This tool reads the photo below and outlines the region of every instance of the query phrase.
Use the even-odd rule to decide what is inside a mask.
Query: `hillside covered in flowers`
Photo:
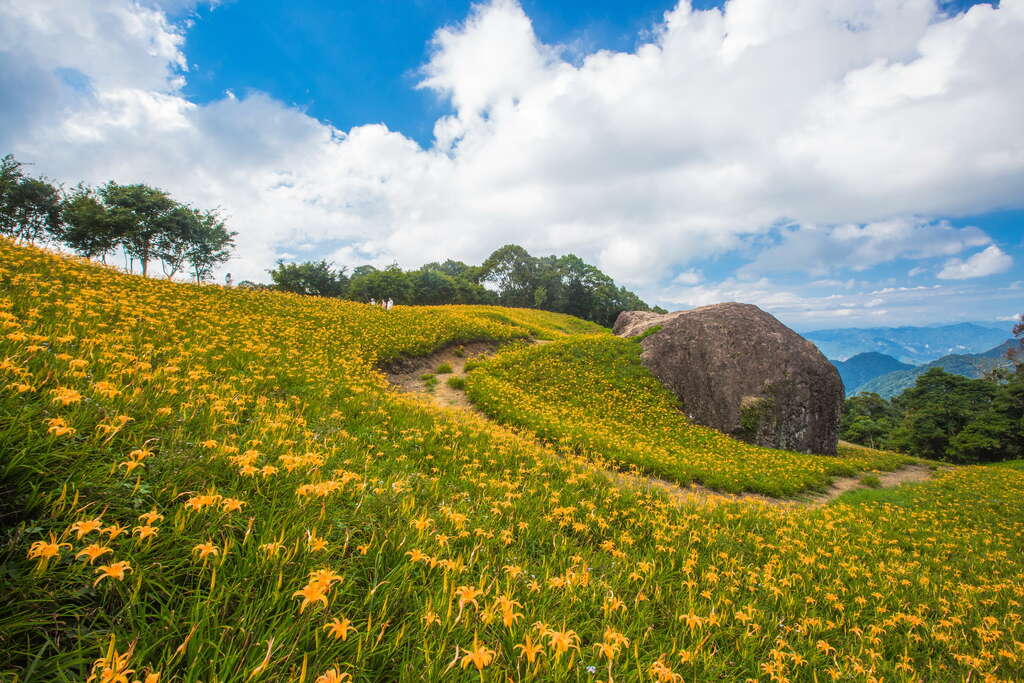
[[[647,681],[740,680],[809,681],[1020,680],[1024,675],[1024,473],[1021,463],[943,469],[928,482],[844,498],[823,506],[718,497],[683,505],[654,488],[627,486],[608,471],[631,468],[683,484],[788,497],[823,485],[835,474],[900,467],[902,456],[861,450],[830,459],[758,449],[694,426],[630,361],[632,347],[593,324],[555,313],[484,306],[397,307],[391,311],[352,302],[153,280],[11,243],[0,239],[0,552],[0,679],[22,681],[338,681],[429,680]],[[392,388],[378,368],[458,342],[551,339],[551,344],[502,353],[471,371],[466,390],[483,415],[441,408]]]

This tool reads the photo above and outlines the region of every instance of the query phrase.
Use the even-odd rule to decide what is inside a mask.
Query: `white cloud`
[[[841,268],[863,270],[882,263],[903,259],[920,259],[959,253],[969,247],[986,245],[992,240],[977,227],[955,228],[945,222],[931,222],[918,219],[892,219],[861,225],[844,225],[825,227],[806,225],[782,231],[780,242],[761,251],[753,261],[741,270],[746,273],[759,273],[804,271],[816,276]]]
[[[679,273],[673,279],[673,283],[684,285],[694,285],[704,280],[703,275],[700,270],[693,269],[689,269]]]
[[[992,245],[982,251],[976,253],[965,260],[954,258],[947,260],[937,277],[941,279],[956,279],[956,280],[982,277],[1005,272],[1011,268],[1013,263],[1012,257],[1004,252],[997,245]]]
[[[327,254],[412,265],[444,257],[477,260],[501,243],[517,242],[538,253],[574,251],[631,283],[648,288],[698,259],[753,244],[782,221],[799,226],[755,260],[747,275],[778,271],[787,262],[818,273],[837,263],[854,267],[893,259],[950,256],[990,242],[981,231],[898,217],[963,213],[1019,204],[1024,188],[1024,70],[1024,0],[1004,0],[998,10],[984,4],[948,19],[929,1],[793,0],[782,13],[772,0],[731,0],[723,10],[696,11],[683,1],[633,53],[600,51],[566,60],[558,47],[541,44],[520,5],[508,0],[476,6],[463,24],[438,31],[421,86],[451,100],[456,113],[436,122],[436,145],[429,150],[379,124],[340,131],[260,93],[198,105],[183,97],[185,29],[170,23],[160,11],[125,0],[0,0],[0,90],[20,93],[0,106],[0,147],[62,179],[145,181],[202,206],[222,206],[241,235],[238,259],[228,266],[238,277],[259,277],[279,253],[310,242]],[[188,8],[188,0],[168,0],[157,7]]]

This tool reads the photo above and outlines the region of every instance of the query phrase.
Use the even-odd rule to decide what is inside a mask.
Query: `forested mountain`
[[[889,355],[901,362],[915,364],[928,363],[950,354],[976,354],[987,350],[1001,343],[1009,336],[1010,324],[1004,329],[975,323],[959,323],[930,327],[862,328],[830,329],[807,332],[802,335],[816,344],[828,358],[844,361],[860,353],[873,351]]]
[[[830,360],[839,371],[847,396],[855,394],[861,385],[875,378],[889,373],[914,369],[913,365],[903,363],[888,355],[877,352],[864,352],[856,355],[845,361]]]
[[[848,395],[855,393],[876,393],[884,398],[893,398],[914,385],[919,377],[932,368],[940,368],[949,373],[975,379],[996,368],[1006,368],[1012,365],[1006,355],[1008,350],[1014,346],[1013,340],[1008,340],[1003,343],[985,352],[977,354],[950,354],[930,363],[921,366],[891,372],[874,378],[861,384],[854,391],[848,391]]]

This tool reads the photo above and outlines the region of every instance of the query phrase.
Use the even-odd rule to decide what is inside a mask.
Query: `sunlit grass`
[[[1024,581],[1024,472],[1005,466],[950,470],[911,490],[907,504],[836,504],[817,509],[722,502],[682,509],[657,493],[616,488],[586,461],[538,445],[533,431],[512,431],[464,411],[446,411],[393,391],[375,366],[460,342],[599,332],[589,323],[541,312],[480,307],[397,308],[390,312],[354,303],[145,280],[0,241],[0,502],[4,590],[0,597],[0,678],[13,681],[154,680],[170,681],[509,680],[1020,680]],[[602,404],[614,415],[612,386],[580,381],[572,415],[584,428]],[[616,399],[643,409],[644,429],[660,424],[654,397]],[[634,368],[609,355],[617,381],[636,378]]]
[[[776,496],[791,496],[803,491],[824,488],[832,477],[870,469],[894,470],[912,460],[893,453],[844,445],[838,457],[817,456],[753,446],[689,421],[677,399],[654,378],[640,362],[640,347],[635,342],[606,335],[572,337],[548,345],[529,347],[491,359],[469,375],[467,393],[477,406],[500,421],[527,428],[563,446],[608,461],[620,468],[635,467],[646,473],[684,485],[696,482],[727,492],[751,491]]]

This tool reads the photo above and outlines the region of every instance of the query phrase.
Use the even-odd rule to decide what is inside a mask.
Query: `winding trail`
[[[868,488],[860,479],[865,474],[874,474],[881,484],[875,488],[893,488],[903,484],[923,482],[935,476],[938,470],[923,464],[912,464],[891,472],[865,472],[855,476],[834,478],[826,491],[807,492],[791,499],[782,499],[756,493],[722,493],[695,483],[683,486],[654,477],[606,469],[599,470],[615,485],[625,488],[663,491],[675,504],[686,505],[744,502],[783,507],[817,507],[825,505],[849,491]],[[384,370],[389,382],[402,392],[422,395],[438,406],[468,411],[488,421],[493,420],[470,402],[464,391],[448,385],[448,378],[466,378],[465,364],[468,360],[493,356],[504,344],[481,341],[448,346],[430,355],[398,361]],[[433,374],[438,382],[432,387],[422,376]],[[437,374],[436,370],[446,364],[452,369],[450,373]],[[531,344],[546,344],[547,340],[532,339]]]

